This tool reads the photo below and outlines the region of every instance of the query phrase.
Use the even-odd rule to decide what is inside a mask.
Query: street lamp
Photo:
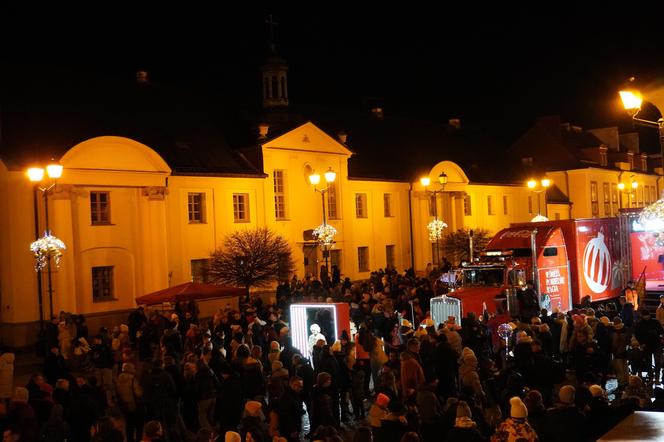
[[[44,168],[38,167],[32,167],[27,169],[26,173],[30,181],[34,183],[35,233],[36,238],[30,247],[37,259],[36,268],[38,275],[39,305],[40,307],[40,324],[43,328],[43,311],[41,291],[41,271],[46,267],[48,276],[48,288],[50,315],[53,316],[53,297],[51,267],[51,258],[54,258],[56,267],[59,265],[59,261],[62,251],[65,247],[63,242],[51,235],[49,224],[48,199],[49,194],[55,187],[57,183],[57,179],[61,178],[63,173],[63,166],[54,161]],[[44,203],[45,233],[43,237],[39,237],[37,190],[42,192]],[[49,178],[50,184],[40,185],[44,179],[45,175]]]
[[[332,226],[327,224],[326,220],[325,203],[325,193],[329,192],[330,188],[330,184],[334,183],[336,179],[336,173],[330,166],[327,171],[323,174],[326,182],[326,187],[322,189],[318,189],[316,186],[320,183],[321,179],[320,174],[313,172],[308,178],[315,191],[321,193],[322,211],[323,222],[322,225],[316,228],[313,233],[323,250],[323,256],[325,260],[325,275],[329,280],[329,267],[328,263],[329,253],[329,247],[331,247],[334,242],[334,236],[336,233],[336,229]]]
[[[539,195],[540,193],[544,193],[545,207],[545,217],[548,217],[548,212],[546,192],[547,188],[551,186],[551,180],[547,178],[544,178],[540,180],[531,179],[527,182],[527,186],[530,190],[536,194],[538,202],[538,217],[541,217],[541,203]]]
[[[430,191],[426,188],[431,184],[431,179],[427,176],[420,178],[420,182],[426,192],[431,192],[433,196],[433,208],[434,218],[427,226],[429,233],[429,239],[436,242],[436,256],[433,258],[436,260],[436,264],[439,269],[440,265],[440,246],[439,242],[442,236],[444,228],[448,225],[438,218],[437,209],[437,194],[444,191],[444,188],[448,181],[447,175],[442,171],[438,177],[438,183],[441,188]]]

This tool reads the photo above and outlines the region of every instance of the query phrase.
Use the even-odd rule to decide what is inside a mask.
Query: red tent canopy
[[[160,304],[164,302],[173,302],[194,300],[240,296],[245,293],[245,289],[211,284],[189,282],[164,289],[135,298],[138,305],[151,305]]]

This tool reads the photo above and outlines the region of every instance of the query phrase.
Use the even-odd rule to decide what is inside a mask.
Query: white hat
[[[317,324],[312,324],[310,327],[311,334],[312,333],[320,333],[321,330],[319,325]]]

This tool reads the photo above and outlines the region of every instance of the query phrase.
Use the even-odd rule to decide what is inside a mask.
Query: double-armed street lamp
[[[47,277],[49,300],[49,310],[51,317],[53,314],[53,296],[51,267],[51,258],[54,258],[57,268],[61,254],[61,252],[65,247],[62,241],[51,235],[49,223],[48,197],[57,184],[57,180],[62,177],[63,171],[63,166],[54,161],[44,168],[40,167],[32,167],[27,169],[26,173],[28,178],[34,185],[35,240],[31,245],[31,249],[37,258],[37,262],[35,267],[38,274],[39,308],[40,306],[40,324],[43,328],[43,310],[41,290],[41,271],[46,268],[48,277]],[[39,190],[42,194],[44,203],[44,212],[45,228],[44,235],[40,238],[39,233],[38,200],[37,193]]]
[[[315,229],[313,233],[323,250],[323,255],[325,262],[325,274],[329,279],[329,267],[328,263],[329,253],[329,249],[334,243],[334,237],[336,233],[336,229],[332,226],[327,224],[326,220],[325,201],[325,194],[329,192],[331,184],[335,182],[336,178],[336,173],[330,166],[327,171],[323,174],[325,180],[326,186],[320,190],[317,186],[321,183],[321,175],[315,172],[315,171],[308,176],[309,182],[314,188],[315,191],[321,194],[323,224]]]
[[[448,176],[442,171],[438,177],[438,183],[440,187],[438,189],[428,190],[428,187],[431,183],[431,179],[427,176],[420,178],[420,182],[426,192],[430,192],[432,195],[432,200],[430,200],[433,207],[433,214],[434,218],[427,226],[429,233],[429,239],[436,242],[436,255],[434,258],[438,268],[440,265],[440,246],[439,242],[442,237],[444,228],[448,225],[438,218],[437,207],[437,194],[443,192],[448,180]]]
[[[527,182],[527,186],[531,191],[535,193],[537,197],[538,211],[538,216],[541,216],[541,203],[539,194],[544,192],[545,208],[545,217],[548,217],[547,199],[546,194],[546,190],[551,186],[551,180],[547,178],[540,179],[542,180],[531,179]]]

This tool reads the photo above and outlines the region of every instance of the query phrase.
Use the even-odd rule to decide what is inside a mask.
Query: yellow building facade
[[[92,330],[98,325],[124,321],[137,296],[195,279],[213,250],[221,246],[226,235],[235,230],[266,226],[285,237],[292,247],[296,275],[317,274],[324,261],[321,251],[306,233],[322,223],[323,199],[307,179],[314,170],[320,174],[331,168],[337,175],[332,189],[325,192],[324,201],[327,221],[339,231],[328,260],[341,268],[342,275],[355,280],[368,278],[371,271],[390,265],[402,270],[413,266],[420,271],[431,261],[433,252],[426,225],[431,219],[431,195],[419,183],[349,177],[348,160],[354,153],[345,145],[310,122],[260,144],[264,174],[176,174],[154,149],[129,138],[110,136],[94,137],[71,147],[59,160],[65,172],[48,195],[50,231],[67,245],[59,269],[53,269],[50,297],[46,272],[41,272],[44,319],[50,317],[49,298],[56,313],[62,310],[86,314]],[[27,248],[35,238],[35,197],[40,233],[45,229],[44,201],[25,176],[25,167],[11,169],[0,162],[0,231],[3,246],[0,253],[3,337],[5,345],[20,347],[35,341],[39,315],[35,258]],[[471,183],[457,163],[442,161],[430,170],[432,178],[444,171],[451,179],[436,199],[438,213],[451,229],[484,228],[494,232],[512,222],[529,220],[532,215],[525,210],[528,191],[522,186]]]

